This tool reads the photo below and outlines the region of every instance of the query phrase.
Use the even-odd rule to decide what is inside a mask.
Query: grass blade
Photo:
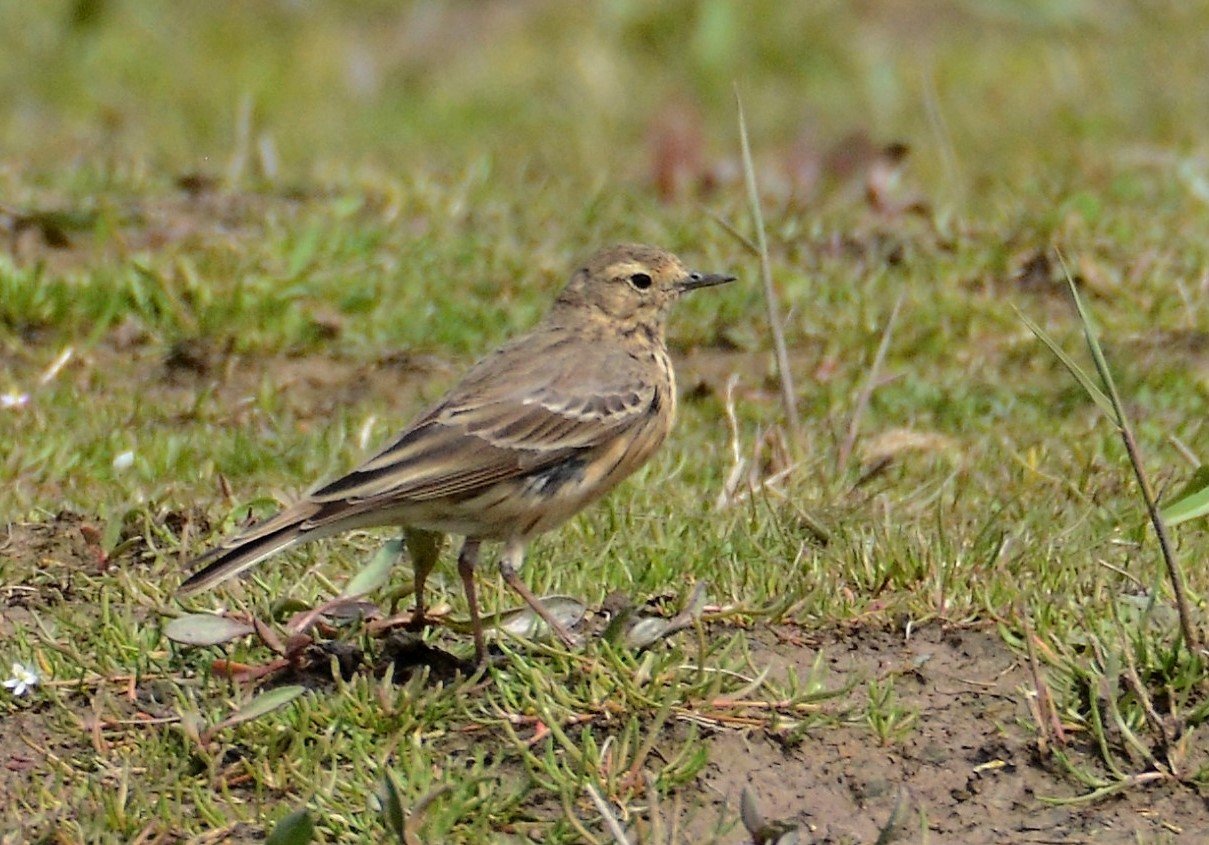
[[[775,351],[782,401],[794,450],[801,447],[802,436],[795,391],[789,364],[789,359],[782,325],[778,298],[772,277],[765,230],[754,166],[751,153],[742,101],[736,84],[735,93],[745,182],[752,215],[756,231],[756,243],[759,255],[761,274],[769,324]]]
[[[1165,523],[1170,527],[1209,513],[1209,467],[1200,467],[1195,471],[1191,480],[1181,493],[1161,510],[1161,515]]]
[[[854,409],[848,431],[839,451],[837,461],[837,474],[841,474],[847,465],[859,433],[860,423],[869,404],[889,348],[894,327],[903,302],[905,294],[900,294],[887,319],[879,345]]]
[[[1106,389],[1118,428],[1123,440],[1151,522],[1154,528],[1180,617],[1181,630],[1186,647],[1194,653],[1199,651],[1200,639],[1193,624],[1191,610],[1187,596],[1183,574],[1176,561],[1165,524],[1159,511],[1152,487],[1146,474],[1136,440],[1122,401],[1098,340],[1091,316],[1084,304],[1072,277],[1064,265],[1068,286],[1082,324],[1086,340],[1100,378]]]
[[[1036,323],[1019,309],[1013,306],[1018,316],[1040,341],[1041,340],[1067,369],[1098,407],[1115,422],[1117,418],[1111,400],[1095,383],[1089,374],[1052,338]]]

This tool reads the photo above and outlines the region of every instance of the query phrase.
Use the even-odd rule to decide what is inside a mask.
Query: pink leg
[[[480,665],[485,664],[486,650],[474,579],[480,544],[478,539],[466,538],[459,554],[458,563],[458,573],[462,581],[468,605],[475,648],[475,662]]]
[[[500,558],[499,568],[505,582],[539,615],[567,648],[575,648],[577,644],[576,640],[563,624],[556,619],[541,603],[520,577],[517,571],[523,560],[524,546],[520,541],[513,540],[507,542]]]

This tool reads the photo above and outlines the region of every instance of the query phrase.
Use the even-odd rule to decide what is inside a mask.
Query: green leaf
[[[1111,395],[1107,397],[1113,410],[1112,419],[1122,426],[1122,411],[1115,400],[1119,398],[1116,394],[1112,376],[1099,341],[1095,324],[1064,261],[1063,268],[1071,296],[1078,313],[1088,347],[1102,382]]]
[[[164,635],[171,641],[185,645],[196,646],[209,646],[222,644],[252,633],[253,626],[241,620],[213,614],[189,614],[172,620],[164,629]]]
[[[366,595],[381,587],[388,581],[390,573],[404,552],[404,545],[402,539],[394,539],[386,543],[376,552],[367,565],[354,575],[346,584],[341,594],[344,597],[354,597]]]
[[[208,732],[212,734],[216,731],[259,718],[285,706],[306,692],[306,688],[300,685],[290,685],[273,689],[252,698],[248,703],[228,717],[210,728]]]
[[[386,769],[383,779],[382,810],[383,820],[386,827],[400,843],[406,843],[406,813],[402,796],[402,791],[393,771]]]
[[[314,840],[314,824],[306,807],[294,811],[280,820],[269,834],[265,840],[265,845],[306,845]]]
[[[1197,468],[1187,483],[1177,496],[1161,510],[1161,517],[1167,525],[1172,526],[1192,519],[1209,514],[1209,467],[1203,466]]]
[[[290,253],[287,275],[292,278],[300,276],[311,264],[318,250],[322,229],[317,225],[312,225],[300,234]]]

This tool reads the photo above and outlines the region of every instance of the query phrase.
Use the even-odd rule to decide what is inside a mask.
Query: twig
[[[900,293],[887,320],[880,343],[853,412],[848,431],[839,451],[837,459],[837,474],[842,474],[852,453],[859,431],[860,423],[867,409],[890,344],[892,334],[905,294]]]
[[[802,440],[800,422],[797,411],[796,396],[789,365],[789,359],[780,314],[776,290],[773,282],[768,252],[767,241],[753,162],[750,147],[741,97],[736,83],[735,92],[745,180],[755,228],[765,300],[776,358],[783,405],[795,451],[801,447]]]
[[[47,368],[39,378],[39,385],[44,386],[53,381],[75,354],[73,346],[67,346],[60,353],[52,363]]]
[[[739,434],[739,429],[734,400],[734,389],[738,380],[738,374],[732,373],[727,380],[724,404],[725,413],[729,430],[733,464],[715,503],[715,510],[721,511],[736,500],[736,494],[746,469],[746,461],[742,455]]]
[[[1097,558],[1097,564],[1105,568],[1118,574],[1132,582],[1137,589],[1144,591],[1148,589],[1147,585],[1134,575],[1123,568],[1116,566],[1101,558]]]
[[[1173,749],[1172,747],[1176,732],[1172,730],[1156,710],[1152,697],[1141,680],[1132,651],[1122,632],[1121,634],[1121,652],[1124,658],[1125,666],[1124,679],[1133,692],[1141,706],[1152,731],[1163,739],[1163,749],[1166,754],[1168,768],[1176,778],[1182,766],[1172,759]]]

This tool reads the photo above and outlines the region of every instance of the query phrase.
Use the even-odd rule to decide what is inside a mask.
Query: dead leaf
[[[949,453],[957,449],[957,442],[951,438],[935,432],[922,432],[904,428],[895,428],[884,431],[865,440],[860,449],[862,465],[875,465],[889,462],[898,458],[909,452]]]
[[[1064,287],[1055,276],[1048,248],[1043,248],[1035,251],[1025,258],[1020,268],[1013,277],[1013,282],[1018,289],[1028,293],[1055,293]]]

